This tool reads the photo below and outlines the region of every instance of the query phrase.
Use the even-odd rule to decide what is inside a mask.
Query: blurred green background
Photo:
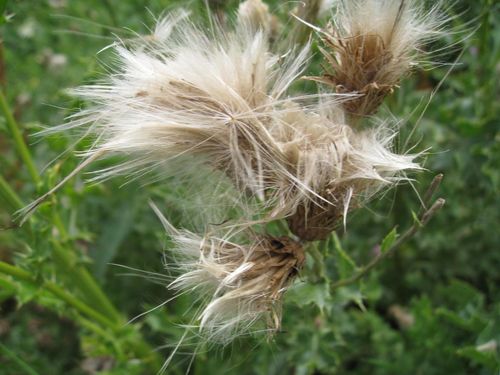
[[[445,175],[439,194],[447,200],[446,206],[421,233],[359,283],[329,293],[328,284],[351,271],[351,262],[366,264],[382,237],[396,225],[401,231],[412,223],[411,211],[419,211],[418,199],[411,185],[399,187],[351,217],[340,243],[323,251],[326,279],[316,280],[311,269],[305,271],[304,281],[287,293],[282,331],[271,342],[262,337],[242,338],[227,348],[200,346],[196,357],[190,355],[196,346],[181,347],[167,371],[172,374],[189,372],[195,374],[494,374],[500,373],[500,112],[498,78],[500,74],[500,4],[490,0],[458,0],[451,8],[454,28],[462,30],[434,46],[457,43],[455,49],[442,58],[443,66],[414,74],[388,101],[385,112],[406,120],[400,136],[402,146],[416,122],[424,114],[410,143],[418,150],[430,149],[423,162],[428,170],[415,175],[414,187],[421,192],[437,172]],[[124,321],[166,300],[170,295],[163,279],[138,277],[135,271],[109,265],[115,263],[145,271],[166,274],[161,260],[169,245],[160,224],[146,202],[150,197],[162,202],[164,211],[175,224],[189,228],[193,223],[186,214],[196,208],[190,197],[197,192],[171,180],[146,186],[120,178],[97,185],[86,185],[84,173],[69,182],[23,229],[11,226],[14,205],[0,199],[0,260],[28,273],[22,277],[0,271],[0,374],[153,374],[184,333],[181,325],[189,322],[191,299],[186,295],[127,326]],[[78,162],[72,151],[85,149],[86,143],[66,134],[39,139],[30,135],[44,127],[59,124],[76,108],[83,106],[66,94],[65,90],[100,78],[112,62],[112,53],[96,53],[115,39],[146,33],[159,14],[182,4],[201,20],[206,16],[203,1],[27,0],[6,2],[6,20],[1,27],[0,82],[14,117],[19,123],[41,177],[35,184],[13,143],[5,118],[0,116],[0,174],[26,204],[72,170]],[[75,296],[116,324],[99,323],[46,290],[50,283]],[[293,2],[270,1],[271,8],[285,23]],[[235,13],[238,1],[219,1],[213,6]],[[431,95],[459,56],[459,61],[430,102]],[[115,315],[102,299],[109,299],[119,313]],[[100,298],[92,285],[105,290]]]

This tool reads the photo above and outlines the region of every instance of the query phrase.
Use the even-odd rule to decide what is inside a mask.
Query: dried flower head
[[[439,11],[441,5],[439,0],[430,10],[426,9],[423,2],[416,0],[339,0],[337,6],[335,20],[320,35],[325,46],[321,51],[326,61],[325,74],[320,77],[308,77],[311,79],[333,87],[337,93],[355,93],[361,96],[343,104],[348,113],[361,116],[373,114],[381,104],[385,96],[393,92],[402,78],[418,63],[422,55],[423,45],[441,35],[443,26],[446,20]]]
[[[147,40],[128,49],[123,46],[116,46],[119,62],[119,70],[102,83],[81,87],[73,91],[77,95],[95,105],[74,115],[69,123],[50,131],[58,131],[88,125],[96,137],[96,143],[88,153],[126,154],[128,158],[125,163],[103,171],[101,179],[120,172],[139,171],[165,163],[174,158],[187,154],[202,157],[216,169],[225,171],[244,189],[263,192],[261,177],[255,175],[257,170],[268,172],[275,167],[274,160],[279,159],[266,123],[281,102],[289,86],[299,76],[307,57],[307,48],[298,53],[283,58],[269,51],[265,32],[242,27],[235,33],[218,30],[215,37],[196,27],[184,17],[174,14],[161,21],[161,39]]]
[[[345,219],[348,211],[361,206],[379,191],[406,179],[404,171],[421,168],[413,161],[417,155],[402,155],[391,152],[393,139],[396,134],[385,124],[381,124],[375,128],[361,131],[353,129],[347,125],[341,111],[335,110],[324,111],[320,107],[316,112],[307,113],[300,110],[287,112],[283,119],[288,125],[281,129],[281,134],[274,136],[281,141],[281,147],[290,175],[282,175],[283,180],[275,183],[280,201],[275,205],[276,215],[286,216],[291,231],[302,240],[312,241],[326,238],[335,227]]]
[[[286,289],[295,278],[305,262],[304,249],[299,243],[285,236],[280,237],[262,236],[248,233],[248,241],[244,246],[227,238],[208,235],[202,237],[186,230],[177,231],[163,216],[153,204],[153,208],[159,216],[175,244],[173,249],[168,249],[178,256],[175,265],[182,273],[168,286],[180,292],[191,291],[207,302],[198,315],[200,332],[209,340],[224,343],[231,341],[235,336],[249,331],[254,324],[265,320],[269,332],[274,332],[280,329],[282,296]]]

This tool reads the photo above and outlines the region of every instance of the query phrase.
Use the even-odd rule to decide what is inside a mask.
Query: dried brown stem
[[[443,174],[439,174],[434,177],[425,194],[424,193],[423,201],[423,205],[419,213],[419,216],[421,216],[427,208],[430,203],[433,196],[438,189],[443,179],[444,175]]]

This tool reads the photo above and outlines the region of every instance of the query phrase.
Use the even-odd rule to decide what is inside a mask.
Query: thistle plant
[[[47,130],[43,133],[81,130],[84,137],[93,134],[94,142],[83,154],[83,163],[59,184],[24,210],[27,215],[72,176],[97,159],[120,155],[123,161],[96,172],[96,181],[123,174],[135,179],[154,172],[161,176],[182,176],[186,184],[203,167],[214,176],[205,182],[216,187],[223,181],[232,186],[221,199],[230,199],[238,214],[227,213],[217,225],[207,220],[200,233],[175,228],[156,205],[152,204],[174,244],[172,251],[178,263],[169,266],[180,273],[168,286],[179,293],[193,293],[203,303],[195,322],[205,339],[226,344],[239,335],[253,330],[256,323],[272,334],[280,329],[283,296],[302,270],[308,253],[314,251],[317,242],[329,238],[336,229],[346,227],[348,214],[400,183],[410,181],[407,173],[420,170],[419,155],[396,151],[394,142],[399,132],[391,120],[374,117],[384,98],[395,90],[402,79],[423,60],[425,43],[441,35],[445,20],[438,5],[426,10],[417,0],[357,0],[336,2],[332,9],[333,18],[324,29],[298,16],[296,22],[321,41],[322,75],[307,74],[312,58],[311,41],[274,42],[276,30],[269,7],[259,0],[247,0],[241,4],[233,25],[213,25],[210,31],[196,25],[185,10],[172,11],[159,20],[152,35],[116,42],[112,46],[116,55],[116,69],[102,81],[75,89],[72,93],[90,105],[70,117],[67,123]],[[302,80],[313,80],[320,83],[317,94],[299,93],[295,84]],[[428,205],[420,218],[424,225],[444,201]],[[416,225],[402,238],[406,240],[419,229]],[[361,276],[375,264],[360,270],[353,280]],[[280,234],[270,234],[269,226],[280,228]],[[212,204],[203,209],[209,217]],[[401,242],[395,242],[389,250],[397,248]],[[174,163],[183,168],[168,168]],[[342,280],[333,286],[344,285]]]

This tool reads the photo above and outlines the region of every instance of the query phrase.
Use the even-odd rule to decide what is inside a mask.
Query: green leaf
[[[441,304],[449,309],[456,311],[467,310],[476,310],[482,308],[485,303],[485,296],[477,289],[472,285],[461,280],[452,279],[448,284],[436,288],[436,295],[441,299]]]
[[[7,2],[7,0],[0,0],[0,25],[6,23],[7,19],[7,18],[5,15],[6,8]]]
[[[390,249],[390,248],[394,243],[398,236],[398,234],[395,226],[385,237],[382,242],[381,247],[381,253],[384,253]]]
[[[333,238],[334,242],[334,246],[338,256],[336,260],[336,267],[339,273],[340,278],[345,278],[350,276],[354,271],[358,269],[358,267],[355,262],[344,250],[336,234],[334,234]]]
[[[478,318],[474,316],[470,317],[462,315],[450,310],[443,308],[437,308],[435,311],[436,316],[437,316],[449,323],[452,324],[458,328],[472,332],[474,332],[483,328],[484,328],[484,323]]]
[[[315,284],[302,282],[296,284],[288,291],[286,296],[287,300],[296,304],[301,307],[306,305],[313,304],[317,306],[320,309],[321,313],[330,301],[330,294],[329,285],[326,283],[319,283]]]
[[[128,201],[124,202],[113,214],[111,218],[105,223],[103,232],[97,241],[95,246],[91,251],[91,255],[94,261],[94,272],[97,278],[102,279],[106,271],[108,265],[114,258],[120,246],[123,242],[130,231],[134,222],[138,199],[132,202]]]
[[[22,287],[19,288],[17,295],[17,299],[19,303],[20,306],[24,305],[39,296],[39,295],[41,291],[39,286],[30,284],[28,283],[24,283],[23,282]]]
[[[457,354],[463,357],[467,358],[471,360],[477,364],[487,367],[493,370],[498,370],[499,366],[498,358],[497,357],[496,350],[491,350],[481,351],[476,347],[472,346],[468,346],[457,350]]]
[[[359,287],[360,286],[355,285],[351,285],[346,287],[340,288],[336,291],[335,296],[335,303],[341,306],[345,306],[351,303],[356,304],[361,311],[366,311],[366,307],[363,302],[364,296],[362,292]]]

